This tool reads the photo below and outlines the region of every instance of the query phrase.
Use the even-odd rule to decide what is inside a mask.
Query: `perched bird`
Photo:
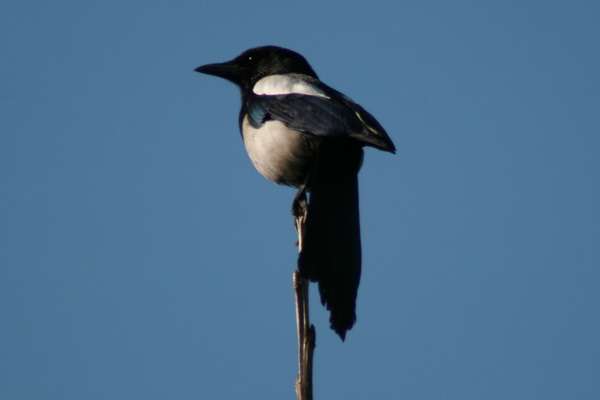
[[[275,183],[301,188],[297,199],[309,192],[303,244],[298,261],[300,276],[318,282],[321,301],[330,311],[330,326],[344,341],[346,333],[356,322],[355,306],[361,271],[361,250],[359,217],[358,174],[363,158],[363,146],[369,146],[395,154],[395,146],[381,125],[366,110],[346,96],[321,82],[304,57],[294,51],[274,46],[252,48],[229,62],[200,66],[195,71],[223,78],[232,82],[240,88],[242,104],[239,116],[239,126],[246,149],[253,164],[262,175]]]

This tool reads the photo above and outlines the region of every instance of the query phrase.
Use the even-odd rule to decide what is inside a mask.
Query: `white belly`
[[[304,183],[314,152],[313,148],[303,135],[286,127],[283,123],[273,120],[267,121],[258,129],[252,128],[246,116],[242,122],[242,135],[247,152],[255,168],[268,179],[278,183],[297,187]]]

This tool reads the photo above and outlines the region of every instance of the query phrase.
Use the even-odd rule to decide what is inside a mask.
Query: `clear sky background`
[[[247,48],[268,44],[285,46],[304,54],[323,81],[356,100],[380,120],[399,149],[395,156],[368,148],[360,179],[364,263],[357,322],[344,344],[328,327],[327,317],[312,290],[312,320],[316,326],[315,399],[599,399],[600,390],[600,4],[596,1],[218,1],[92,1],[37,2],[4,0],[0,12],[0,399],[293,399],[297,358],[292,277],[296,259],[295,234],[289,209],[295,190],[269,183],[250,165],[237,130],[239,95],[232,83],[192,72],[198,65],[229,60]]]

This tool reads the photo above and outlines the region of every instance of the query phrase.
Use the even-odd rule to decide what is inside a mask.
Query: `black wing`
[[[395,152],[395,147],[382,126],[363,108],[342,94],[322,84],[321,88],[328,96],[291,93],[283,95],[260,95],[252,94],[248,106],[248,112],[252,121],[257,124],[261,124],[268,120],[279,120],[292,129],[317,136],[323,136],[336,137],[349,136],[368,145],[387,151]]]

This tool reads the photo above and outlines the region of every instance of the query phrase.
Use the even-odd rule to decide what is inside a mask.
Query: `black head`
[[[233,60],[224,63],[204,65],[194,69],[198,72],[216,76],[226,79],[238,85],[244,90],[249,90],[257,81],[266,76],[277,74],[295,73],[302,74],[317,78],[317,76],[304,57],[293,51],[283,48],[275,46],[265,46],[247,50]]]

